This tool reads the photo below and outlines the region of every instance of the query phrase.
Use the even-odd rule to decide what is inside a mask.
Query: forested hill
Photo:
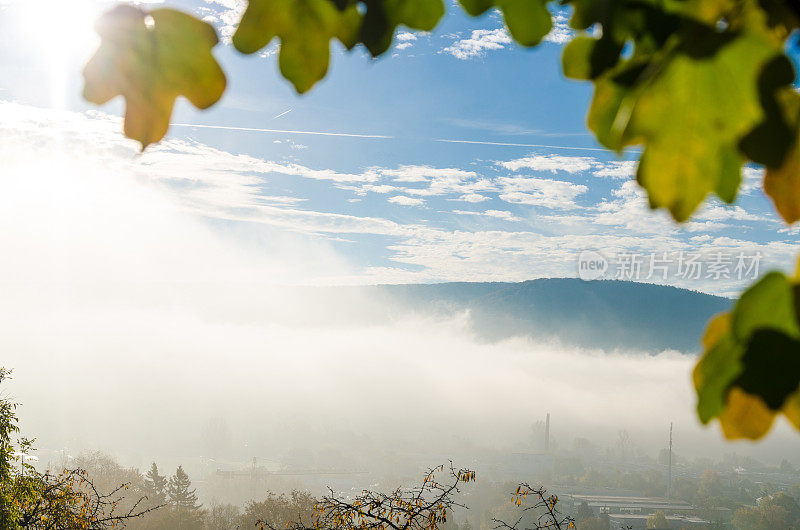
[[[518,283],[462,283],[387,285],[372,287],[404,306],[438,314],[469,309],[473,328],[482,339],[493,341],[512,336],[555,337],[566,343],[605,348],[642,349],[650,351],[673,349],[685,352],[699,352],[699,341],[707,321],[712,315],[728,309],[733,302],[728,299],[673,287],[650,284],[607,280],[587,282],[573,278],[536,279]]]

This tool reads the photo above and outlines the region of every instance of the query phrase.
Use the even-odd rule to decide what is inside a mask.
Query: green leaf
[[[84,98],[93,103],[102,105],[119,94],[126,99],[124,131],[127,136],[141,142],[143,148],[162,139],[167,131],[175,99],[182,94],[197,107],[203,109],[209,107],[219,100],[225,90],[226,80],[223,72],[211,53],[218,40],[214,27],[187,14],[170,9],[158,9],[148,12],[128,6],[120,6],[103,15],[96,24],[96,29],[102,40],[98,50],[84,69]]]
[[[716,317],[710,323],[703,342],[705,350],[692,375],[698,395],[698,416],[704,424],[716,417],[720,419],[724,434],[730,438],[759,438],[768,431],[776,414],[783,411],[791,421],[800,420],[797,395],[800,390],[800,330],[796,308],[799,301],[794,297],[799,288],[781,273],[772,271],[743,293],[731,313]]]
[[[767,153],[776,145],[782,148],[785,138],[789,136],[789,144],[782,159],[776,161],[777,153],[771,159],[759,160],[767,166],[764,181],[764,190],[772,200],[776,209],[785,221],[790,224],[800,220],[800,96],[792,89],[780,91],[776,96],[773,109],[770,113],[770,118],[755,132],[745,145],[749,150]]]
[[[459,0],[463,8],[472,16],[479,16],[494,6],[503,13],[505,22],[511,36],[515,41],[524,46],[534,46],[539,44],[552,28],[552,16],[547,7],[550,0]]]
[[[233,37],[233,44],[241,53],[251,54],[257,52],[266,46],[276,37],[280,39],[279,64],[282,75],[292,83],[299,93],[306,92],[327,73],[330,57],[330,40],[335,38],[351,49],[356,43],[362,17],[354,4],[340,10],[329,0],[250,0],[237,30]]]
[[[642,141],[631,136],[630,124],[630,102],[634,100],[638,92],[643,89],[645,85],[644,78],[652,68],[650,62],[638,59],[632,59],[621,64],[595,81],[594,95],[590,107],[587,120],[587,125],[595,134],[599,142],[608,148],[620,152],[627,146]]]
[[[776,169],[782,165],[796,137],[800,106],[800,97],[791,87],[796,75],[790,60],[784,55],[780,55],[765,65],[759,76],[758,83],[759,97],[764,113],[764,119],[740,141],[740,150],[755,162]]]
[[[748,343],[746,352],[742,358],[743,368],[742,375],[736,380],[734,384],[750,394],[759,396],[769,408],[776,411],[782,408],[788,397],[800,388],[800,342],[780,331],[769,329],[759,329],[753,334]]]
[[[606,26],[614,19],[618,5],[612,0],[572,0],[568,3],[573,7],[573,13],[570,19],[570,26],[576,30],[587,30],[595,24],[602,24]]]
[[[618,46],[630,45],[633,57],[650,56],[664,46],[668,39],[680,29],[681,21],[686,19],[669,6],[675,7],[675,2],[663,2],[628,0],[572,0],[568,3],[573,7],[573,14],[570,20],[571,27],[578,30],[587,30],[596,25],[601,25],[600,39],[606,39],[613,42]],[[686,2],[679,1],[678,5],[685,6]]]
[[[757,330],[762,329],[777,330],[791,336],[796,336],[800,333],[795,315],[794,304],[794,287],[786,276],[782,273],[773,271],[767,274],[742,294],[733,311],[732,329],[735,339],[742,344],[746,344]]]
[[[620,152],[629,145],[644,145],[636,179],[647,191],[651,208],[667,208],[676,220],[685,221],[712,191],[726,202],[734,202],[741,180],[741,167],[747,158],[774,166],[783,159],[796,135],[786,126],[783,111],[775,99],[789,91],[795,73],[783,50],[786,29],[770,24],[769,10],[760,3],[728,0],[570,0],[573,11],[571,27],[586,30],[599,24],[601,30],[575,38],[564,50],[563,69],[569,78],[594,80],[595,90],[587,124],[604,146]],[[787,168],[786,175],[778,179],[780,187],[795,187],[789,176],[798,173]]]
[[[703,341],[706,352],[699,361],[693,372],[693,381],[698,393],[698,416],[703,423],[707,423],[720,414],[724,409],[727,390],[731,383],[741,372],[742,367],[740,361],[743,351],[730,334],[731,313],[724,313],[713,318],[709,323]]]
[[[727,391],[731,384],[740,374],[742,370],[741,358],[744,350],[730,336],[726,336],[723,340],[707,351],[698,363],[693,373],[693,379],[698,395],[698,403],[697,407],[699,419],[706,424],[724,410]]]
[[[445,12],[445,7],[442,0],[363,0],[366,10],[359,37],[361,41],[374,57],[385,52],[390,47],[395,30],[400,25],[404,25],[412,29],[427,31],[433,30]]]
[[[776,209],[787,223],[792,224],[800,219],[800,145],[795,144],[788,154],[784,162],[780,167],[775,169],[767,168],[764,181],[764,190],[772,199]]]
[[[570,41],[565,47],[562,54],[562,65],[565,76],[573,79],[586,80],[595,79],[618,63],[623,46],[607,37],[596,39],[585,36],[578,36]]]
[[[616,77],[601,80],[596,91],[596,95],[612,94],[615,102],[610,105],[602,100],[592,106],[593,115],[598,116],[598,106],[606,116],[590,124],[601,142],[617,150],[633,143],[644,143],[645,147],[638,169],[637,180],[648,192],[651,208],[667,207],[677,221],[685,221],[710,192],[715,191],[724,201],[733,202],[740,180],[740,171],[743,161],[736,144],[762,116],[755,81],[761,64],[777,52],[769,43],[755,36],[742,35],[731,38],[704,31],[704,38],[682,44],[645,68],[641,68],[635,81],[627,85],[619,81],[620,74],[634,74],[627,65],[614,71]]]
[[[647,191],[651,208],[666,207],[677,221],[685,221],[703,201],[709,192],[716,191],[724,201],[731,202],[738,188],[743,157],[738,153],[738,142],[763,117],[757,90],[757,81],[762,65],[778,53],[767,40],[753,34],[742,34],[731,37],[708,31],[690,41],[685,41],[658,65],[659,70],[629,108],[631,113],[629,136],[642,139],[645,146],[638,169],[637,180]]]

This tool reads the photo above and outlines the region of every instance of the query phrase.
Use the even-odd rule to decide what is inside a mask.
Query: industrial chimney
[[[672,471],[672,461],[673,429],[673,424],[670,422],[669,445],[668,468],[667,499],[671,499],[671,493]]]
[[[545,432],[544,448],[545,454],[549,452],[550,427],[550,413],[547,413],[546,417]]]

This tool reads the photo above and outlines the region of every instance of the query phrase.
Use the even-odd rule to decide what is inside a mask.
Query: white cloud
[[[472,203],[477,203],[489,200],[491,198],[481,194],[475,193],[468,193],[460,196],[457,200]]]
[[[503,191],[499,194],[500,199],[510,203],[533,205],[551,208],[572,208],[577,207],[575,199],[589,190],[586,186],[558,180],[529,177],[500,177],[499,181]]]
[[[372,180],[389,179],[394,183],[392,190],[402,190],[405,194],[421,197],[474,194],[481,191],[492,191],[496,188],[495,184],[488,179],[480,178],[476,172],[464,170],[457,168],[438,168],[425,165],[404,165],[394,169],[373,167],[364,172],[363,176]],[[339,186],[348,189],[359,189],[361,194],[370,191],[376,191],[376,185],[370,184],[364,184],[353,187],[347,186]]]
[[[119,121],[96,112],[89,117],[78,113],[50,111],[11,103],[0,103],[0,148],[6,161],[18,159],[24,154],[30,159],[54,151],[68,150],[71,154],[71,163],[103,168],[108,174],[133,179],[156,186],[181,209],[207,217],[239,221],[248,221],[311,234],[326,233],[367,233],[400,234],[404,232],[396,223],[383,219],[295,209],[304,198],[268,194],[263,187],[268,181],[264,176],[276,173],[295,177],[334,182],[369,179],[373,176],[341,174],[330,170],[314,170],[298,164],[267,161],[247,155],[229,153],[197,142],[172,138],[150,148],[138,157],[136,143],[122,138],[119,132]]]
[[[395,50],[403,50],[411,48],[414,44],[417,39],[417,35],[410,32],[405,31],[401,31],[394,37],[398,42],[395,46]]]
[[[492,29],[478,29],[471,32],[470,36],[466,38],[456,35],[456,39],[448,46],[442,49],[440,53],[449,54],[461,60],[467,60],[486,56],[487,52],[501,50],[514,42],[506,27]],[[552,17],[553,26],[550,32],[544,37],[543,41],[558,44],[563,44],[567,42],[574,36],[574,32],[570,29],[567,14],[560,12]]]
[[[762,216],[756,215],[747,211],[739,205],[724,205],[705,202],[692,217],[692,221],[729,221],[733,220],[740,221],[763,221],[768,219]]]
[[[136,281],[195,282],[285,282],[304,281],[351,271],[323,240],[254,223],[249,236],[270,241],[269,252],[264,245],[250,246],[238,237],[235,229],[217,231],[205,218],[244,209],[266,215],[270,212],[295,218],[287,225],[298,228],[303,218],[289,213],[302,198],[265,194],[255,200],[239,188],[248,184],[232,173],[233,187],[225,188],[213,175],[203,174],[197,160],[185,159],[192,164],[169,172],[191,173],[194,180],[185,179],[181,188],[165,183],[168,176],[143,164],[149,153],[139,156],[134,143],[122,139],[115,120],[91,119],[75,113],[60,113],[0,103],[0,156],[4,161],[0,207],[0,246],[14,251],[14,259],[0,263],[3,279],[15,282],[66,282],[82,296],[93,296],[95,287],[106,282],[124,286]],[[316,223],[329,226],[333,219],[318,219]],[[217,190],[217,195],[201,193],[206,187]],[[330,260],[330,269],[315,264]]]
[[[573,38],[575,32],[570,28],[567,14],[562,11],[555,14],[552,18],[553,26],[550,32],[544,37],[544,41],[556,44],[564,44]]]
[[[197,9],[200,14],[210,18],[209,22],[216,26],[223,42],[230,43],[239,21],[247,6],[247,0],[205,0],[211,7],[201,7]]]
[[[742,182],[740,190],[740,194],[750,194],[761,187],[762,185],[765,172],[763,167],[747,165],[743,167],[742,174]]]
[[[388,193],[402,189],[395,186],[381,184],[379,185],[367,184],[363,185],[361,189],[372,192],[380,194],[384,194]]]
[[[466,60],[485,56],[488,50],[501,50],[513,41],[505,28],[498,28],[491,30],[481,29],[473,30],[470,37],[454,41],[451,45],[443,49],[442,53],[450,54],[459,59]]]
[[[421,206],[425,203],[424,199],[398,195],[399,196],[394,196],[388,199],[388,202],[405,206]]]
[[[458,215],[469,215],[490,217],[515,222],[522,221],[522,219],[514,215],[511,212],[503,210],[487,210],[482,212],[458,210],[453,210],[452,213]]]
[[[640,234],[652,234],[677,233],[681,231],[694,232],[713,232],[751,222],[770,222],[775,220],[748,211],[740,205],[724,205],[710,196],[686,223],[679,225],[673,221],[665,209],[651,210],[648,206],[646,191],[633,180],[627,180],[611,191],[611,197],[603,200],[591,211],[587,213],[587,218],[590,222],[602,225],[615,226]]]
[[[596,177],[615,180],[620,179],[634,179],[638,161],[600,161],[594,157],[555,155],[531,155],[526,157],[496,163],[506,169],[517,172],[523,169],[528,169],[536,171],[548,171],[553,173],[562,172],[573,174],[585,172],[589,172]]]
[[[599,225],[615,226],[640,235],[667,234],[677,231],[677,227],[666,212],[662,210],[654,211],[649,209],[646,194],[642,188],[633,180],[627,180],[611,191],[611,197],[603,199],[595,208],[590,217],[591,221]]]
[[[423,182],[429,180],[444,180],[450,182],[460,182],[470,178],[474,178],[478,175],[472,171],[467,171],[457,168],[439,168],[423,165],[405,165],[395,169],[375,169],[382,175],[398,182]]]
[[[31,173],[54,176],[38,183],[37,179],[5,179],[4,207],[13,212],[3,224],[5,232],[18,235],[5,248],[22,249],[35,265],[53,262],[49,254],[26,244],[26,234],[34,231],[32,218],[17,227],[12,218],[20,212],[41,217],[41,227],[91,234],[93,223],[108,216],[119,221],[108,225],[137,245],[151,237],[160,237],[159,223],[187,223],[203,228],[209,218],[235,223],[213,223],[218,226],[232,226],[244,233],[266,233],[277,240],[303,238],[321,245],[345,240],[348,233],[377,235],[382,246],[366,261],[377,265],[366,266],[359,243],[349,243],[354,270],[332,272],[337,280],[352,282],[382,281],[493,280],[511,281],[541,276],[573,275],[575,257],[584,247],[649,251],[760,247],[773,263],[790,263],[797,252],[789,234],[774,234],[787,240],[758,243],[717,238],[707,241],[691,238],[714,230],[762,221],[757,211],[742,203],[732,208],[713,203],[699,211],[695,222],[678,227],[663,211],[652,212],[636,182],[593,179],[593,186],[607,186],[588,197],[586,185],[561,180],[521,176],[484,177],[480,170],[414,165],[356,170],[352,174],[232,153],[174,137],[138,156],[136,143],[121,138],[119,120],[101,114],[60,113],[0,102],[0,151],[6,167],[21,175]],[[471,213],[458,208],[448,220],[444,201],[478,203],[496,199],[541,207],[525,217],[524,231],[471,231],[451,229],[457,216],[473,215],[516,222],[516,216],[500,208]],[[388,200],[394,204],[430,207],[428,219],[401,222],[349,213],[360,211],[359,199],[328,193],[341,187],[374,201],[384,201],[368,194],[391,194]],[[107,194],[102,186],[118,183],[143,191],[159,205],[141,234],[134,225],[151,216],[145,199],[134,201],[136,215],[105,200],[131,191]],[[313,211],[316,202],[291,193],[291,179],[305,179],[307,184],[296,189],[313,187],[315,198],[326,192],[325,211]],[[106,231],[101,238],[69,252],[93,258],[96,263],[104,238],[113,236]],[[74,214],[87,211],[80,224],[54,222],[55,216]],[[574,168],[577,162],[557,163],[549,157],[536,167]],[[705,289],[728,293],[737,283],[702,285]],[[298,267],[292,274],[314,276],[309,267]],[[13,187],[26,185],[26,203]],[[52,160],[51,153],[69,153],[65,159]],[[50,202],[37,204],[36,192]],[[282,175],[279,186],[272,187],[276,175]],[[491,164],[486,170],[490,175],[498,170]],[[194,250],[178,250],[190,257]],[[121,275],[131,268],[120,267]]]
[[[537,171],[548,171],[554,173],[561,171],[572,174],[589,170],[597,163],[595,159],[590,157],[577,157],[554,155],[533,155],[509,161],[502,161],[497,163],[504,168],[515,172],[524,169],[529,169]]]
[[[611,161],[599,166],[593,173],[593,175],[600,178],[621,179],[633,178],[635,175],[638,162],[634,161]]]
[[[395,191],[402,191],[403,188],[395,186],[383,184],[361,184],[357,185],[341,184],[337,184],[337,188],[354,192],[357,195],[362,196],[366,196],[369,192],[381,194],[389,193]]]
[[[378,176],[368,173],[356,174],[342,173],[327,169],[313,169],[299,164],[266,160],[243,154],[235,154],[192,141],[173,138],[169,139],[149,149],[146,156],[141,159],[142,164],[166,174],[171,170],[177,175],[191,175],[178,169],[188,167],[200,169],[206,173],[215,172],[248,174],[279,174],[317,180],[329,180],[335,182],[369,182],[375,180]],[[192,178],[189,176],[177,176],[174,178]]]

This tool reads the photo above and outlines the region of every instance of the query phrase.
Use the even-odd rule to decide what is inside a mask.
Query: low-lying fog
[[[716,428],[700,428],[694,414],[694,396],[689,377],[693,358],[674,352],[656,353],[591,351],[515,337],[492,345],[474,340],[464,317],[439,322],[410,315],[386,324],[327,325],[311,322],[296,325],[228,318],[224,307],[202,309],[166,295],[163,302],[150,305],[90,302],[67,306],[66,302],[80,297],[68,289],[28,305],[14,297],[3,299],[5,365],[15,368],[12,396],[25,404],[20,412],[27,432],[39,438],[42,449],[101,449],[139,466],[157,457],[263,458],[277,460],[294,451],[336,446],[342,454],[368,460],[380,457],[384,450],[442,455],[488,450],[513,451],[541,449],[532,436],[532,424],[551,413],[553,438],[558,446],[571,447],[575,438],[587,438],[599,446],[614,446],[620,430],[628,430],[634,443],[652,455],[665,445],[670,421],[675,423],[678,452],[720,456],[723,451],[754,451],[769,461],[789,455],[795,435],[779,428],[765,444],[722,445]],[[342,463],[333,461],[322,466],[340,468]],[[251,296],[270,296],[267,289]]]
[[[1,279],[0,328],[1,365],[15,370],[3,393],[19,401],[25,435],[36,437],[42,460],[99,448],[127,464],[145,467],[152,459],[175,464],[202,457],[231,462],[290,462],[295,469],[362,469],[388,464],[405,455],[431,455],[432,465],[449,456],[479,460],[483,454],[540,450],[533,425],[550,413],[555,448],[572,448],[576,438],[586,438],[600,448],[615,446],[621,430],[627,430],[634,445],[654,457],[666,444],[670,422],[674,422],[676,453],[718,457],[727,452],[749,453],[771,463],[797,458],[796,437],[783,422],[760,444],[722,442],[717,426],[702,428],[696,420],[690,374],[694,359],[678,353],[585,350],[521,337],[488,344],[473,337],[465,314],[437,320],[405,309],[390,319],[363,319],[365,301],[355,292],[346,300],[271,285],[349,276],[347,259],[315,240],[267,228],[242,224],[221,226],[174,206],[158,190],[127,177],[101,174],[89,166],[61,172],[56,161],[12,160],[0,196]]]

